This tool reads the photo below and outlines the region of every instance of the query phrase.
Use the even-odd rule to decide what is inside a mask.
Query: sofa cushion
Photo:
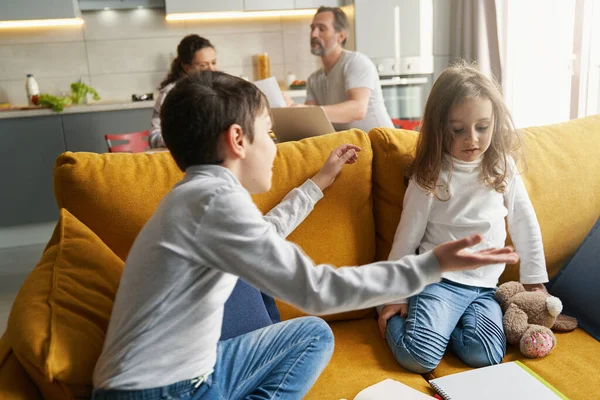
[[[418,135],[416,131],[375,128],[369,134],[373,150],[373,209],[376,231],[376,259],[381,260],[387,260],[402,211],[403,200],[407,185],[405,178],[405,172],[415,153]]]
[[[95,363],[101,351],[108,322],[124,263],[90,229],[80,222],[65,209],[61,209],[60,218],[53,235],[53,244],[46,248],[39,263],[26,279],[15,300],[8,322],[6,335],[16,355],[30,374],[46,398],[69,398],[70,394],[64,391],[66,385],[73,385],[77,392],[87,386],[88,395],[91,390],[91,377]],[[53,382],[58,383],[53,387],[48,386]]]
[[[34,383],[16,357],[7,339],[3,336],[0,340],[0,398],[4,400],[41,400],[42,398]]]
[[[334,148],[345,143],[350,143],[360,146],[362,150],[356,163],[351,165],[346,165],[332,186],[325,190],[323,199],[318,202],[314,210],[298,228],[289,235],[288,240],[296,243],[317,263],[328,263],[338,267],[367,264],[374,260],[375,240],[371,193],[372,150],[368,137],[364,132],[357,130],[350,130],[298,141],[279,144],[273,171],[273,187],[268,193],[253,197],[259,208],[265,213],[282,200],[288,192],[316,174]],[[362,317],[373,314],[373,309],[368,309],[333,315],[325,316],[326,321]],[[305,314],[293,307],[278,300],[278,306],[283,320],[300,316]]]
[[[388,378],[394,379],[425,393],[433,395],[434,393],[422,376],[405,370],[397,363],[385,341],[381,337],[376,320],[371,318],[352,321],[338,321],[330,323],[335,339],[335,349],[330,362],[307,395],[304,399],[353,399],[362,389]]]
[[[582,399],[593,398],[595,393],[600,393],[600,357],[600,343],[582,329],[567,333],[555,333],[557,340],[557,345],[546,358],[530,359],[521,355],[517,346],[509,345],[504,362],[519,360],[543,378],[549,383],[570,399]],[[432,379],[471,369],[452,354],[447,353],[437,368],[431,373],[426,375],[427,379]]]
[[[565,313],[575,317],[579,320],[579,326],[592,335],[596,340],[600,341],[600,308],[598,308],[598,284],[600,280],[600,217],[590,232],[573,256],[551,283],[549,290],[552,295],[559,297],[562,301]]]
[[[183,176],[168,152],[150,153],[108,153],[104,154],[67,152],[58,157],[54,171],[54,191],[58,207],[66,209],[100,238],[116,255],[125,260],[133,242],[142,227],[153,213],[162,198]]]
[[[600,169],[600,114],[553,125],[527,128],[521,131],[523,142],[524,164],[523,179],[534,207],[541,228],[548,273],[551,278],[560,270],[582,242],[600,215],[600,179],[598,178]],[[501,281],[518,280],[518,266],[508,266]]]
[[[261,292],[241,279],[238,279],[237,283],[225,304],[220,340],[226,340],[267,326],[280,320],[273,321],[270,314],[267,304],[275,306],[273,298]]]
[[[362,148],[357,163],[346,166],[334,184],[326,190],[324,197],[304,222],[287,238],[300,245],[316,263],[331,263],[336,266],[359,265],[372,262],[374,258],[374,227],[371,197],[371,173],[372,153],[370,143],[365,133],[357,129],[303,140],[279,144],[273,171],[273,186],[268,193],[253,197],[259,208],[265,213],[278,203],[288,192],[316,174],[333,149],[342,143],[354,143]],[[127,154],[122,153],[102,154],[66,152],[57,159],[54,176],[55,194],[58,206],[68,209],[73,215],[87,226],[122,259],[126,257],[135,237],[156,208],[160,200],[182,176],[168,152]],[[305,314],[284,303],[277,302],[283,320]],[[326,317],[330,319],[356,318],[373,314],[371,309]]]

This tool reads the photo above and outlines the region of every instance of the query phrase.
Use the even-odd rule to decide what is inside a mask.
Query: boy
[[[268,104],[263,94],[252,84],[224,73],[206,71],[184,78],[166,97],[161,112],[163,138],[173,157],[186,176],[166,196],[138,236],[129,254],[116,297],[103,350],[94,372],[94,399],[222,398],[301,398],[308,391],[328,362],[333,350],[333,335],[327,324],[317,317],[299,318],[270,326],[229,340],[219,342],[224,305],[239,276],[263,292],[280,298],[310,313],[331,313],[370,307],[412,295],[430,283],[439,281],[441,271],[470,268],[497,262],[515,263],[519,257],[509,248],[468,255],[460,250],[481,240],[475,236],[441,246],[426,254],[407,257],[397,262],[381,262],[358,268],[335,268],[325,265],[317,266],[295,245],[283,239],[306,217],[345,164],[356,161],[358,148],[352,145],[343,145],[334,150],[317,175],[292,191],[264,218],[249,195],[270,190],[276,147],[269,135],[271,124]]]

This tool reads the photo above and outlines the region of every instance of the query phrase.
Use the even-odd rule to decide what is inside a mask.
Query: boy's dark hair
[[[332,7],[322,6],[318,8],[318,9],[315,15],[325,12],[332,12],[334,16],[334,21],[333,25],[336,32],[340,32],[344,31],[344,32],[348,33],[349,28],[349,24],[348,19],[344,11],[339,7]],[[342,46],[346,45],[347,38],[342,42]]]
[[[182,64],[191,65],[197,51],[210,47],[214,49],[213,44],[207,39],[196,34],[190,34],[183,38],[178,45],[177,50],[177,57],[172,61],[169,73],[159,86],[161,90],[168,85],[176,81],[185,75],[185,72]]]
[[[206,70],[182,78],[167,95],[160,110],[161,126],[163,139],[179,168],[183,171],[190,166],[206,164],[221,164],[223,161],[218,144],[220,135],[234,124],[239,124],[252,143],[254,136],[254,121],[264,111],[270,112],[268,102],[263,93],[253,84],[245,80],[222,72]]]

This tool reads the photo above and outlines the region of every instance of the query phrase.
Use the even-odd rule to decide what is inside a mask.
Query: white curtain
[[[501,82],[502,78],[502,72],[498,25],[497,21],[496,0],[452,0],[451,33],[451,59],[463,58],[469,61],[475,61],[479,64],[481,71]]]

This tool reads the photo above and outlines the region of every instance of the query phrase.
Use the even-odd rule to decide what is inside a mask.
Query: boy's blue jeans
[[[334,344],[333,334],[327,323],[317,317],[303,317],[275,324],[219,343],[214,371],[203,383],[196,388],[194,380],[187,380],[164,387],[132,391],[104,390],[95,390],[92,399],[97,400],[138,400],[171,399],[300,399],[307,393],[329,361],[333,352]]]
[[[503,329],[501,308],[494,298],[495,289],[466,286],[443,279],[441,282],[429,285],[420,293],[410,298],[407,318],[396,315],[387,321],[386,340],[399,364],[410,371],[417,373],[426,373],[432,371],[440,362],[448,346],[464,363],[472,367],[482,367],[500,363],[505,355],[506,341]]]

